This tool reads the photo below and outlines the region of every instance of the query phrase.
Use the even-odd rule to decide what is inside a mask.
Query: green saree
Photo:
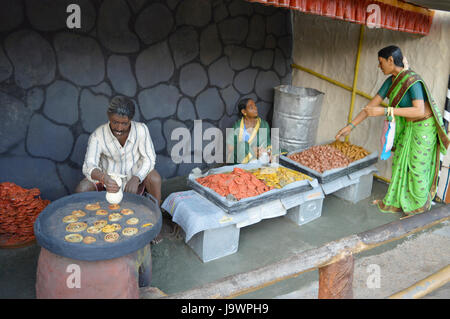
[[[405,70],[396,76],[388,92],[389,106],[398,107],[399,102],[410,87],[419,80],[425,89],[432,112],[432,116],[414,121],[408,121],[403,117],[395,115],[396,125],[396,131],[394,143],[395,150],[392,165],[392,177],[387,193],[382,201],[378,203],[378,207],[381,212],[402,212],[408,215],[412,215],[426,211],[431,207],[431,203],[436,193],[440,153],[445,154],[450,143],[449,137],[446,135],[441,114],[427,87],[421,77],[411,70]]]
[[[234,123],[232,131],[227,136],[227,145],[233,145],[233,157],[231,162],[236,164],[239,163],[245,164],[254,159],[256,159],[256,155],[254,151],[255,148],[260,147],[271,148],[270,131],[269,124],[264,120],[258,117],[256,124],[247,140],[245,139],[244,132],[244,119],[242,118],[238,120]]]

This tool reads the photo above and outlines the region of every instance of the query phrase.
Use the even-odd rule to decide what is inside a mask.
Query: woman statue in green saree
[[[405,60],[399,48],[395,46],[390,46],[378,51],[379,67],[385,75],[392,75],[385,80],[378,93],[352,121],[338,132],[336,139],[346,135],[367,117],[383,116],[392,111],[395,117],[396,128],[393,148],[394,154],[392,165],[392,178],[386,195],[383,200],[376,200],[372,203],[377,205],[381,212],[401,212],[408,216],[423,212],[430,209],[432,201],[436,193],[440,154],[446,154],[450,141],[445,132],[442,116],[436,103],[422,78],[404,65]],[[385,108],[380,105],[384,98],[389,98],[389,107]]]
[[[227,135],[226,141],[227,147],[227,163],[242,163],[244,164],[259,158],[264,153],[270,154],[271,145],[269,124],[258,116],[258,109],[255,103],[252,99],[244,99],[238,102],[238,112],[241,117],[234,123],[233,128]]]

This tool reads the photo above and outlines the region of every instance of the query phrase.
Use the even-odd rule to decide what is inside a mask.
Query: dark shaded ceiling
[[[407,0],[409,1],[405,1],[413,4],[425,7],[429,9],[440,10],[446,11],[450,11],[450,0]]]

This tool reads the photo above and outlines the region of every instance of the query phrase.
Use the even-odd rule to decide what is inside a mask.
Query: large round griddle
[[[39,215],[34,225],[34,232],[38,244],[55,254],[73,259],[91,261],[111,259],[120,257],[138,250],[151,242],[160,232],[162,225],[162,219],[161,212],[156,200],[125,192],[119,210],[111,210],[107,207],[111,205],[106,201],[105,192],[87,192],[70,195],[57,200],[48,205]],[[86,222],[91,227],[96,220],[104,219],[108,220],[109,213],[119,213],[122,208],[132,209],[135,214],[123,216],[119,221],[112,222],[108,221],[108,224],[117,223],[123,227],[117,232],[121,237],[114,243],[104,241],[105,233],[91,234],[85,230],[77,233],[83,236],[92,236],[96,238],[96,242],[90,244],[66,242],[65,236],[71,233],[66,231],[67,224],[62,221],[65,216],[71,215],[73,210],[83,210],[87,216],[78,218],[78,222]],[[96,212],[87,210],[84,206],[97,202],[104,209],[108,211],[108,215],[98,216]],[[127,227],[135,227],[139,230],[137,234],[129,237],[122,234],[122,230]],[[135,217],[139,219],[138,225],[127,225],[126,221],[131,217]],[[154,226],[141,227],[151,222]]]

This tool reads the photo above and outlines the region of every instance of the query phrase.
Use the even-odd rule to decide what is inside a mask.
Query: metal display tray
[[[263,167],[267,167],[267,165],[257,164],[237,164],[239,165],[226,166],[209,170],[206,174],[198,175],[190,174],[187,181],[187,185],[200,194],[215,204],[229,214],[234,214],[244,210],[264,204],[274,200],[285,198],[293,195],[311,190],[319,185],[317,179],[297,181],[289,184],[280,189],[274,189],[257,196],[242,199],[238,201],[231,201],[222,196],[221,196],[211,189],[202,185],[195,180],[198,178],[210,175],[231,172],[236,167],[246,170],[255,169]],[[283,166],[278,164],[272,164],[272,167]]]
[[[280,163],[284,166],[298,171],[308,175],[317,179],[320,184],[325,184],[333,181],[343,176],[348,175],[377,163],[378,159],[378,152],[374,152],[359,160],[351,163],[345,167],[327,170],[321,173],[288,158],[287,156],[300,152],[305,150],[303,149],[290,152],[286,156],[282,155],[280,157]],[[328,142],[320,145],[327,145],[332,142]]]

